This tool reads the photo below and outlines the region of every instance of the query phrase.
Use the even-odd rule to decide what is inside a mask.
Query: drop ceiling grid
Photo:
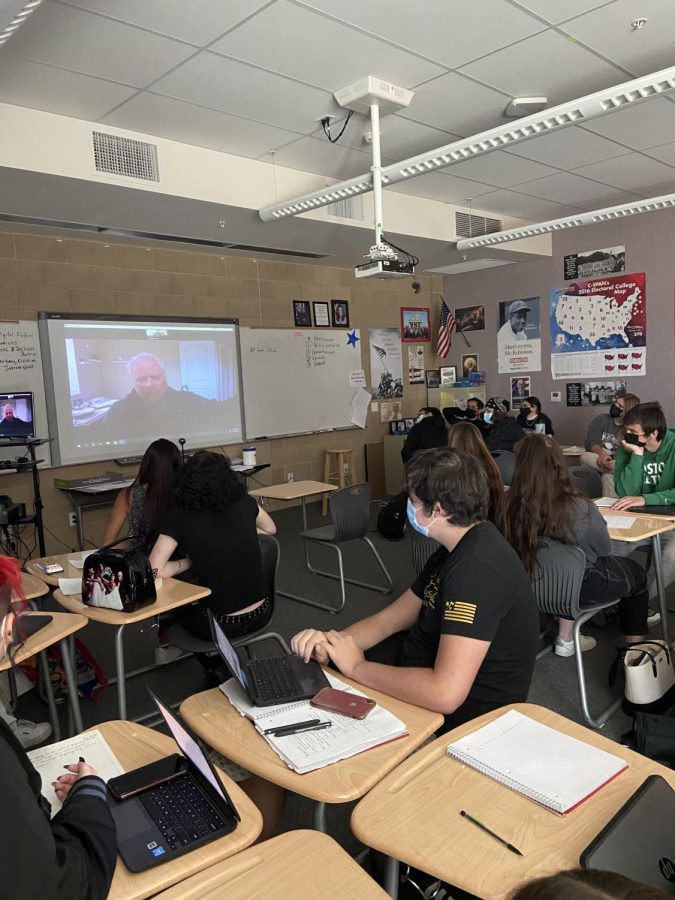
[[[369,149],[362,139],[368,119],[355,116],[340,146],[327,145],[314,120],[324,112],[338,112],[331,90],[372,72],[417,90],[411,108],[383,121],[383,153],[387,162],[403,158],[497,125],[510,94],[548,93],[553,104],[627,79],[626,72],[648,72],[675,35],[675,17],[666,15],[671,0],[642,0],[650,25],[637,35],[626,32],[633,0],[482,0],[469,6],[462,0],[427,0],[423,6],[386,0],[342,0],[338,7],[330,0],[197,0],[186,5],[183,0],[119,0],[111,7],[108,0],[47,0],[0,53],[0,101],[31,106],[264,160],[273,149],[277,163],[339,179],[369,171]],[[625,187],[640,193],[653,178],[665,186],[674,175],[671,142],[675,147],[675,106],[671,97],[649,102],[573,129],[590,154],[572,153],[568,130],[397,185],[393,189],[452,202],[482,198],[500,205],[507,194],[531,210],[592,203],[595,183],[598,199]],[[621,119],[622,115],[642,124],[635,128]],[[617,186],[618,172],[627,180]]]

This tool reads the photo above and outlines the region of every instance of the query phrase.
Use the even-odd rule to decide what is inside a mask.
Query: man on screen
[[[5,434],[18,434],[25,435],[28,423],[14,415],[14,409],[11,404],[7,403],[2,409],[3,417],[0,421],[0,433]]]
[[[143,434],[201,431],[212,431],[215,423],[214,414],[218,417],[218,424],[222,424],[226,415],[226,408],[231,404],[233,409],[238,402],[236,398],[224,402],[208,399],[187,390],[175,390],[168,385],[165,367],[158,357],[148,352],[142,352],[132,358],[127,366],[132,388],[130,392],[111,406],[107,413],[103,423],[107,432],[116,436]]]

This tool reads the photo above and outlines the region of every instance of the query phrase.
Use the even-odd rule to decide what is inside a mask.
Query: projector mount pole
[[[382,193],[382,176],[380,134],[380,118],[379,107],[378,103],[371,103],[370,109],[372,144],[372,155],[373,163],[371,168],[373,183],[374,209],[375,248],[379,253],[382,249],[383,214]]]

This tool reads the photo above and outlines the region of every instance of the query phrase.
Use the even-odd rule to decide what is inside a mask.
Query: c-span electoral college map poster
[[[646,371],[646,273],[632,273],[597,279],[576,281],[564,287],[554,288],[551,293],[550,310],[551,334],[551,372],[554,379],[578,378],[583,376],[613,378],[644,375]]]

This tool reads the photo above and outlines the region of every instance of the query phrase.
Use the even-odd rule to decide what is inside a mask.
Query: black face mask
[[[623,410],[617,404],[613,403],[610,407],[609,412],[610,417],[615,418],[621,418],[623,415]]]
[[[467,414],[468,418],[475,418],[478,414],[478,410],[471,408],[467,408]]]

